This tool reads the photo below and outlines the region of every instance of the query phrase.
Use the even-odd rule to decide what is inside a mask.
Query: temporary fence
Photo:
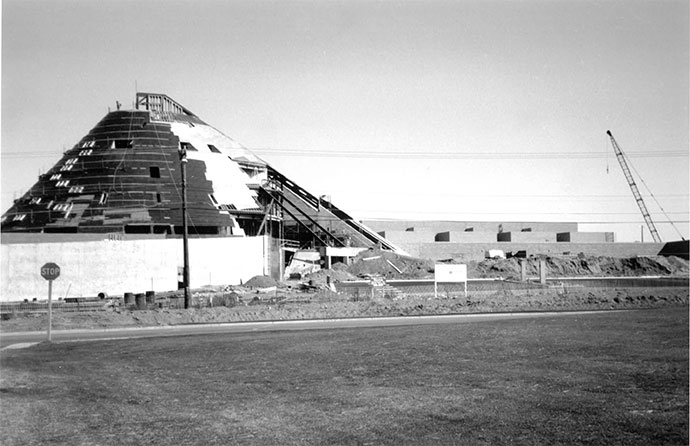
[[[467,284],[467,291],[468,295],[480,296],[505,292],[518,293],[539,290],[552,290],[564,292],[586,288],[608,289],[613,288],[658,287],[689,287],[689,281],[687,277],[654,277],[575,278],[550,278],[543,284],[537,280],[519,281],[504,279],[468,279]],[[424,280],[387,280],[383,284],[367,280],[340,282],[336,284],[337,290],[352,296],[354,300],[361,300],[380,297],[394,298],[403,297],[434,297],[434,279]],[[445,298],[463,297],[465,294],[464,283],[438,283],[438,298]]]
[[[63,300],[52,302],[52,310],[59,312],[101,311],[107,310],[113,304],[100,301],[78,301],[66,302]],[[12,302],[0,303],[0,314],[25,313],[48,313],[48,301],[41,301],[39,302]]]
[[[418,297],[435,297],[435,284],[433,279],[426,280],[388,280],[382,285],[365,280],[336,283],[337,291],[350,295],[356,300],[363,300],[380,297],[393,298],[417,296]],[[467,283],[467,293],[473,295],[509,291],[529,290],[547,288],[548,286],[532,282],[521,282],[492,279],[469,279]],[[439,298],[465,297],[465,285],[461,283],[437,283],[437,294]]]

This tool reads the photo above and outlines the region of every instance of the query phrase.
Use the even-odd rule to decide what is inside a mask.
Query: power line
[[[494,218],[487,220],[482,218],[474,217],[472,213],[464,214],[450,212],[444,213],[438,213],[434,212],[426,215],[435,215],[442,214],[455,216],[449,221],[488,221],[492,222],[509,221],[518,221],[523,222],[527,220],[514,218],[509,214],[503,218]],[[546,220],[538,220],[545,223],[573,222],[579,224],[595,224],[608,225],[631,224],[643,224],[644,222],[640,220],[572,220],[560,219],[556,221]],[[363,212],[363,216],[358,217],[357,220],[370,221],[397,221],[406,220],[419,221],[419,218],[405,217],[388,217],[375,217],[367,216]],[[674,220],[674,223],[690,223],[690,220]],[[659,225],[671,224],[667,221],[661,221]],[[420,221],[434,220],[438,220],[435,218],[426,218]],[[415,213],[411,213],[408,215],[415,215]],[[481,212],[476,214],[483,215]]]
[[[579,224],[613,225],[628,224],[637,224],[635,225],[643,224],[642,220],[633,221],[584,221],[578,220],[578,221],[573,222]],[[402,221],[398,218],[368,217],[362,217],[357,220],[370,221]],[[461,221],[466,222],[483,221],[485,220],[478,220],[472,217],[464,217],[461,219],[455,218],[449,221]],[[489,222],[511,221],[516,220],[511,218],[505,218],[503,219],[498,219],[492,220]],[[432,219],[419,220],[412,218],[408,219],[402,219],[402,220],[419,221],[436,220]],[[676,220],[675,223],[690,223],[690,220]],[[562,220],[553,222],[547,221],[540,221],[540,223],[559,223],[563,222]],[[671,223],[667,221],[659,222],[662,225]]]
[[[494,159],[594,159],[605,158],[606,154],[598,152],[482,152],[430,152],[376,151],[332,150],[311,150],[256,148],[251,150],[263,155],[320,157],[329,158],[389,158],[393,157],[397,159],[467,159],[471,160]],[[686,150],[667,150],[665,151],[645,151],[631,152],[630,156],[641,158],[653,158],[688,157],[690,153]]]
[[[501,212],[479,211],[402,211],[388,210],[384,211],[367,209],[368,210],[351,210],[351,212],[377,212],[394,213],[417,214],[471,214],[494,215],[559,215],[564,216],[587,215],[603,215],[601,216],[610,215],[639,215],[635,212]],[[688,215],[688,212],[671,212],[668,214],[684,215]]]
[[[272,148],[250,148],[247,150],[267,155],[294,156],[362,158],[385,158],[394,157],[398,159],[592,159],[607,158],[605,153],[589,151],[575,152],[509,152],[505,151],[483,152],[449,152],[405,151],[380,151],[346,150],[337,149],[331,150],[276,149]],[[650,158],[689,157],[689,150],[665,150],[661,151],[634,151],[626,153],[630,156],[638,158]],[[0,152],[1,158],[52,158],[64,155],[53,152],[37,151],[24,151],[22,152]]]
[[[380,192],[371,192],[369,191],[365,193],[367,197],[376,196],[382,196],[389,197],[393,196],[408,197],[412,196],[417,197],[448,197],[462,199],[474,199],[478,198],[485,199],[527,199],[531,198],[540,199],[554,199],[587,200],[591,199],[614,200],[625,199],[629,198],[629,194],[620,194],[616,195],[602,194],[603,195],[593,194],[574,195],[568,194],[456,194],[440,192],[410,192],[402,191]],[[686,199],[690,194],[659,194],[656,196],[677,199]],[[340,190],[336,189],[328,189],[332,196],[351,194],[351,191]]]
[[[450,210],[442,211],[424,210],[392,210],[370,209],[349,209],[353,213],[375,213],[396,214],[419,215],[438,215],[442,214],[455,215],[522,215],[532,216],[546,215],[573,216],[580,215],[603,216],[608,215],[613,216],[640,215],[636,212],[510,212],[474,211],[460,210],[456,211]],[[672,212],[673,214],[684,215],[688,215],[688,211],[684,212]],[[674,222],[689,222],[686,220],[674,220]],[[634,221],[635,224],[640,221]]]

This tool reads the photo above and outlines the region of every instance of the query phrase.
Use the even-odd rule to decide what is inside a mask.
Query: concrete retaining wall
[[[40,276],[40,267],[47,262],[57,263],[61,268],[60,277],[53,282],[53,297],[91,297],[103,292],[112,295],[121,295],[125,292],[139,293],[151,290],[160,292],[174,290],[178,288],[178,269],[184,264],[181,239],[155,239],[153,240],[90,241],[55,243],[5,243],[1,244],[0,301],[12,301],[37,298],[47,299],[48,282]],[[270,273],[265,254],[266,237],[195,238],[189,240],[190,280],[192,288],[208,285],[238,284],[240,280],[245,281],[256,275]]]

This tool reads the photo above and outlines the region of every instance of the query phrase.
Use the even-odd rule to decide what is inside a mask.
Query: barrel
[[[138,293],[135,295],[136,305],[138,309],[145,309],[146,307],[146,295],[143,293]]]
[[[149,304],[154,304],[155,302],[155,291],[146,291],[145,295],[146,297],[146,303]]]
[[[124,301],[125,305],[129,305],[134,303],[134,294],[130,292],[126,292],[125,294],[124,292]]]

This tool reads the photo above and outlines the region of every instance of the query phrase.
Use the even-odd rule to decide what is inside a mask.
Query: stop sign
[[[47,280],[53,280],[59,277],[60,273],[60,268],[56,263],[49,262],[42,266],[40,271],[43,278]]]

